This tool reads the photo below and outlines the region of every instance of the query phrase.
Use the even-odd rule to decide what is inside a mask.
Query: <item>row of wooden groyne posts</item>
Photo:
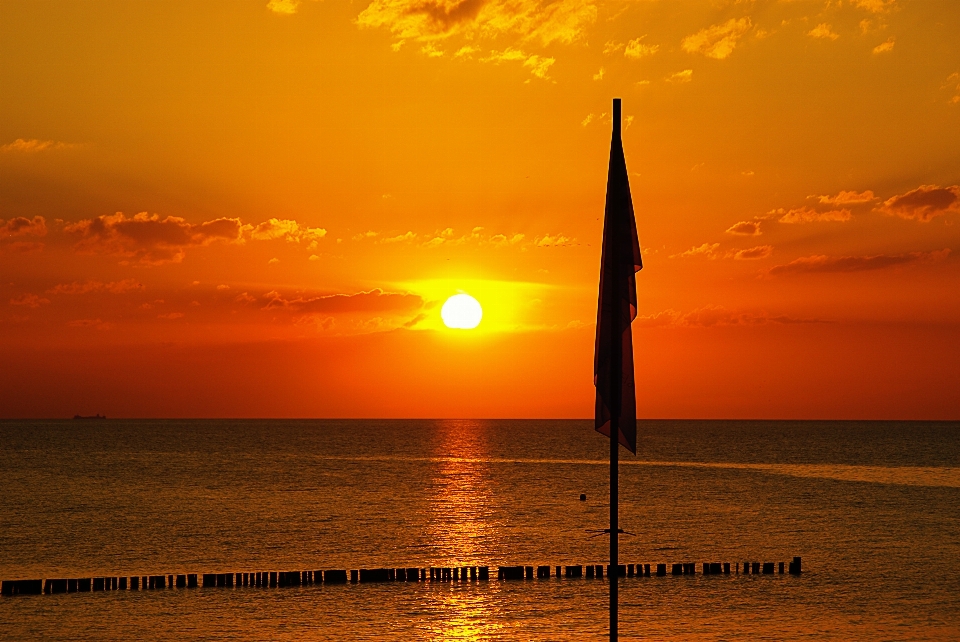
[[[0,584],[0,594],[7,596],[125,590],[154,590],[172,588],[256,587],[261,588],[289,587],[319,584],[336,584],[382,582],[447,582],[486,581],[490,579],[490,566],[469,566],[467,567],[385,568],[341,570],[286,571],[156,575],[77,578],[3,580]],[[610,565],[582,565],[542,566],[500,566],[497,570],[497,580],[525,580],[557,578],[580,579],[601,579],[612,574]],[[701,568],[701,575],[761,575],[784,574],[785,562],[757,562],[732,563],[703,562]],[[667,563],[654,564],[620,564],[617,569],[619,577],[663,577],[668,575]],[[669,576],[697,575],[697,563],[676,563],[671,565]],[[801,575],[801,557],[794,557],[787,567],[790,575]]]

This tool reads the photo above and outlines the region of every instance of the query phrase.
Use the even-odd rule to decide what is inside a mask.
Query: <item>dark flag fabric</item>
[[[614,106],[613,131],[610,151],[604,220],[597,323],[595,345],[594,382],[596,389],[595,430],[610,437],[612,419],[617,427],[619,443],[636,455],[636,402],[631,322],[637,317],[637,301],[635,273],[642,268],[640,249],[620,130],[620,106],[618,100]]]

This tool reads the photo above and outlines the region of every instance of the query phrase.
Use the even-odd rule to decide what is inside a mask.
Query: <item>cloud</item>
[[[802,207],[787,211],[781,208],[772,211],[768,213],[773,216],[779,216],[778,221],[782,223],[791,224],[800,224],[816,222],[845,222],[851,220],[851,213],[849,209],[830,210],[821,212],[809,207]]]
[[[296,13],[301,0],[270,0],[266,6],[270,10],[275,13],[283,15],[291,15]]]
[[[391,312],[398,313],[415,311],[423,307],[423,299],[418,295],[407,293],[390,293],[378,288],[373,290],[354,294],[334,294],[315,297],[287,299],[275,291],[265,295],[269,300],[264,309],[282,308],[307,313],[343,314],[348,313],[382,313]]]
[[[624,50],[624,56],[633,59],[638,59],[655,54],[659,49],[659,45],[651,45],[642,43],[641,41],[645,36],[629,41]]]
[[[733,311],[719,305],[708,305],[683,314],[670,308],[652,315],[638,316],[634,323],[644,327],[677,327],[684,328],[730,326],[751,326],[773,324],[821,323],[824,321],[816,319],[804,319],[791,317],[784,315],[770,315],[765,312]]]
[[[830,25],[824,23],[820,23],[806,34],[812,38],[836,40],[840,36],[832,31]]]
[[[77,147],[79,145],[49,140],[27,139],[18,138],[13,142],[0,146],[0,152],[15,153],[33,153],[45,151],[69,149]]]
[[[428,42],[421,47],[421,52],[429,57],[441,57],[445,55],[444,51],[436,48],[432,42]]]
[[[417,238],[417,234],[410,231],[406,232],[408,233],[398,235],[393,237],[385,238],[381,239],[380,243],[385,244],[389,244],[401,242],[406,242],[415,240]]]
[[[178,312],[170,312],[172,313],[160,314],[156,318],[171,320],[182,318],[185,316],[184,313]]]
[[[877,270],[892,267],[922,262],[937,262],[945,260],[950,254],[950,249],[946,248],[942,250],[929,252],[916,252],[900,254],[884,254],[868,256],[848,256],[832,257],[824,255],[801,257],[787,264],[775,266],[768,271],[768,275],[775,276],[789,274],[820,273],[846,273]]]
[[[133,278],[119,281],[105,283],[98,281],[75,282],[57,285],[47,291],[48,294],[57,295],[80,295],[89,293],[104,292],[115,294],[121,294],[136,290],[143,290],[144,286]]]
[[[547,234],[536,239],[535,243],[536,247],[560,247],[570,245],[575,241],[575,239],[567,237],[559,233],[555,235]]]
[[[537,40],[545,46],[555,42],[568,43],[580,39],[586,27],[597,20],[597,0],[557,0],[553,1],[533,0],[374,0],[356,17],[358,26],[368,28],[386,28],[398,38],[428,39],[445,38],[458,34],[470,39],[492,39],[502,35],[513,35],[528,41]]]
[[[620,51],[624,49],[624,44],[614,41],[607,41],[604,46],[603,51],[603,55],[611,55]]]
[[[103,322],[99,317],[95,319],[79,319],[70,321],[65,325],[72,327],[92,327],[104,331],[112,329],[112,324]]]
[[[482,59],[483,62],[493,62],[497,63],[506,62],[521,62],[524,67],[529,69],[533,75],[542,79],[546,79],[548,70],[555,62],[555,58],[546,58],[535,54],[529,55],[518,49],[508,48],[503,51],[494,51],[487,57]]]
[[[731,19],[724,23],[712,26],[684,38],[681,43],[683,50],[689,53],[700,53],[708,57],[720,60],[728,57],[734,50],[739,39],[753,26],[750,17],[745,17],[738,19]]]
[[[684,83],[692,81],[693,70],[688,69],[672,74],[664,79],[668,82],[677,83]]]
[[[887,41],[876,46],[873,50],[873,54],[878,54],[887,52],[892,51],[895,45],[895,38],[891,36]]]
[[[295,220],[272,218],[253,227],[245,226],[253,240],[270,240],[282,238],[289,242],[299,242],[303,240],[313,241],[326,237],[327,231],[322,228],[311,228],[301,225]]]
[[[701,257],[705,257],[711,259],[715,259],[721,256],[717,253],[720,243],[705,243],[700,246],[697,246],[678,254],[672,255],[669,258]]]
[[[50,300],[31,293],[27,293],[17,297],[11,298],[9,302],[10,305],[27,307],[32,308],[37,308],[43,305],[49,304]]]
[[[40,216],[35,216],[32,220],[24,217],[16,217],[6,220],[0,219],[0,239],[22,236],[44,236],[48,233],[44,217]]]
[[[852,4],[857,7],[873,13],[880,13],[888,11],[896,6],[896,0],[852,0]]]
[[[773,252],[774,246],[766,245],[736,251],[733,257],[736,260],[751,260],[764,259],[770,257]]]
[[[407,328],[411,328],[415,326],[423,320],[427,319],[428,315],[425,313],[420,313],[408,321],[403,324],[402,327]]]
[[[515,245],[520,243],[525,239],[525,235],[520,232],[509,237],[500,233],[489,238],[490,242],[497,246]]]
[[[871,190],[867,190],[860,193],[853,191],[841,191],[835,196],[825,195],[817,196],[819,203],[833,205],[850,205],[867,203],[872,201],[876,198],[874,194]]]
[[[726,233],[744,236],[758,236],[762,233],[760,229],[760,223],[755,221],[742,221],[735,224],[726,230]]]
[[[119,212],[114,215],[107,215],[81,221],[65,226],[64,231],[78,239],[75,247],[78,251],[99,252],[118,255],[134,259],[143,264],[156,264],[182,261],[186,247],[208,245],[216,241],[238,241],[241,237],[242,228],[240,220],[235,218],[220,218],[196,224],[190,223],[183,218],[168,216],[162,220],[158,215],[141,212],[130,218]]]
[[[955,213],[960,212],[960,186],[955,185],[942,188],[936,185],[923,185],[904,194],[893,196],[885,201],[877,210],[886,214],[924,222],[928,222],[935,217],[951,212]]]

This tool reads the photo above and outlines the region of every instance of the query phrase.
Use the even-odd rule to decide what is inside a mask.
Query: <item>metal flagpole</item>
[[[610,414],[611,418],[610,429],[610,561],[608,569],[608,580],[610,588],[609,617],[610,642],[615,642],[618,638],[618,551],[618,537],[619,533],[618,514],[618,459],[620,419],[622,402],[622,330],[620,326],[620,312],[622,291],[620,261],[621,247],[623,239],[619,238],[623,232],[618,225],[614,230],[608,249],[613,253],[613,260],[611,264],[617,266],[612,272],[612,290],[615,294],[614,321],[614,331],[610,346],[610,391],[611,401]],[[621,99],[613,99],[613,126],[618,145],[621,134]]]

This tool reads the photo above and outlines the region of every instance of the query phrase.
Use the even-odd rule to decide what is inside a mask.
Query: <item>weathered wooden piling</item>
[[[343,584],[347,582],[347,570],[323,570],[323,580],[325,584]]]
[[[428,581],[447,582],[485,581],[489,579],[489,567],[465,566],[461,567],[409,567],[344,570],[321,570],[219,573],[130,576],[101,576],[89,578],[52,578],[33,580],[0,580],[0,592],[4,595],[69,593],[79,592],[121,590],[150,590],[170,588],[195,588],[199,585],[205,587],[286,587],[325,584]],[[650,577],[652,564],[618,564],[615,570],[611,565],[594,564],[585,566],[573,565],[551,567],[550,565],[498,567],[498,578],[502,580],[525,580],[557,578],[603,578],[605,569],[608,577]],[[801,557],[795,557],[789,562],[743,562],[743,575],[801,574]],[[731,575],[731,562],[701,562],[703,575]],[[670,563],[670,575],[693,576],[697,574],[697,562]],[[667,576],[668,563],[657,563],[655,571],[657,577]],[[733,564],[733,572],[738,575],[742,572],[739,562]]]
[[[382,568],[376,569],[359,569],[359,582],[363,583],[374,582],[382,582],[389,581],[389,576],[388,569]]]
[[[498,579],[505,580],[523,580],[524,578],[525,570],[523,566],[511,566],[507,567],[498,567]]]
[[[789,573],[792,575],[801,575],[801,557],[794,557],[792,562],[790,562],[789,567]]]

